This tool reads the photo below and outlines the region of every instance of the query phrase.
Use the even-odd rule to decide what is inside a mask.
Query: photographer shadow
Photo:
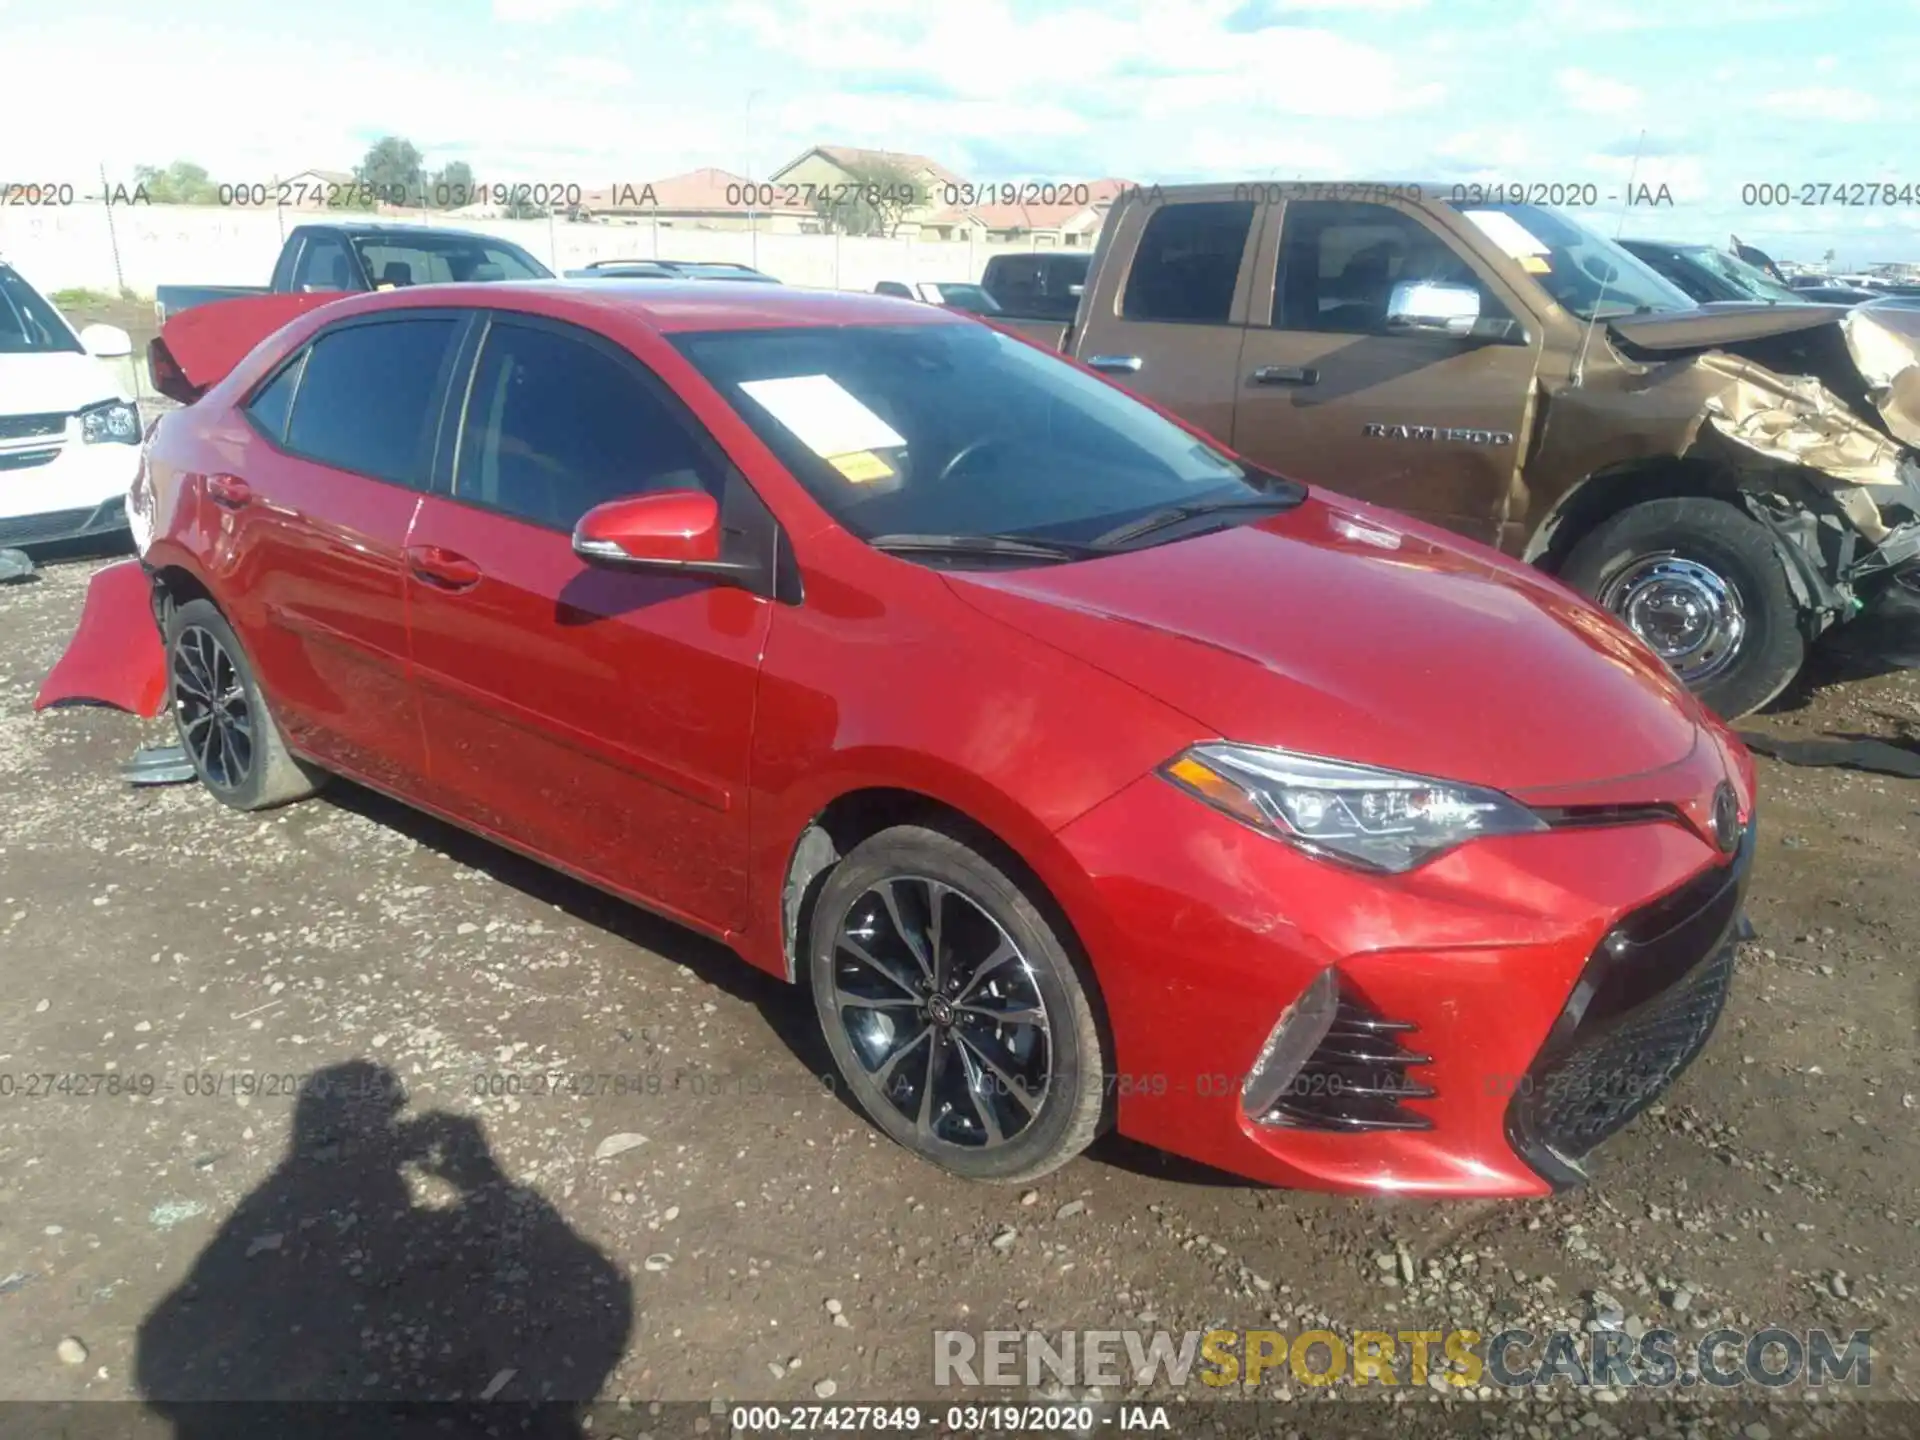
[[[172,1421],[177,1440],[220,1440],[243,1436],[443,1436],[493,1429],[536,1438],[583,1436],[582,1416],[623,1355],[634,1311],[631,1284],[615,1264],[567,1225],[547,1199],[502,1172],[477,1121],[439,1111],[403,1119],[406,1095],[396,1074],[358,1059],[315,1072],[298,1095],[287,1153],[273,1172],[239,1204],[178,1286],[144,1318],[138,1337],[134,1377],[150,1408]]]

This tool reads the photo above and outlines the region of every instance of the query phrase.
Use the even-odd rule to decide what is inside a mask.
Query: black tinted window
[[[281,371],[271,382],[257,393],[246,407],[248,414],[261,431],[275,440],[284,442],[289,412],[305,357],[305,353]]]
[[[1154,211],[1144,227],[1122,305],[1124,317],[1134,320],[1227,323],[1240,266],[1252,225],[1255,208],[1253,202],[1207,202],[1168,205]]]
[[[609,500],[656,490],[700,488],[719,493],[718,476],[688,430],[628,363],[586,341],[544,329],[496,322],[487,336],[470,397],[456,480],[456,495],[542,525],[569,531],[586,511]]]
[[[1072,320],[1077,312],[1078,296],[1074,289],[1084,281],[1089,257],[1052,257],[1031,255],[998,256],[989,261],[981,284],[987,293],[1009,314],[1025,317]]]
[[[457,323],[453,319],[433,318],[356,325],[323,335],[309,352],[288,431],[288,448],[337,468],[425,488],[442,370]]]
[[[1500,310],[1469,265],[1433,232],[1410,215],[1388,206],[1364,203],[1297,201],[1287,204],[1274,294],[1273,325],[1288,330],[1340,333],[1377,333],[1385,330],[1388,305],[1394,285],[1405,282],[1441,283],[1471,288],[1479,294],[1482,316]]]

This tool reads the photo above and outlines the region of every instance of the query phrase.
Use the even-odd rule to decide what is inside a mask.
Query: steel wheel
[[[830,1002],[857,1062],[887,1103],[912,1125],[920,1142],[937,1141],[981,1151],[1005,1145],[1025,1132],[1047,1101],[1052,1079],[1055,1038],[1031,962],[1003,927],[975,900],[945,882],[903,873],[878,880],[850,904],[833,945]]]
[[[179,733],[204,782],[219,790],[236,790],[245,784],[254,766],[254,718],[239,671],[220,638],[203,626],[190,625],[179,631],[172,649],[171,686]]]
[[[1738,588],[1710,567],[1668,552],[1641,556],[1609,580],[1599,598],[1602,605],[1620,618],[1670,666],[1684,683],[1695,688],[1726,671],[1738,654],[1747,629],[1745,609]]]

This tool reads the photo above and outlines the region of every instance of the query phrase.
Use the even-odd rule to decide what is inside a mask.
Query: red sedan
[[[1535,1195],[1582,1178],[1582,1157],[1668,1086],[1708,1040],[1729,986],[1752,842],[1753,774],[1746,752],[1632,636],[1555,582],[1466,540],[1269,474],[1073,364],[947,310],[872,297],[766,287],[618,282],[424,287],[317,304],[267,308],[216,383],[152,434],[132,505],[164,635],[169,700],[200,776],[220,801],[248,811],[305,797],[331,773],[353,778],[725,941],[751,964],[809,988],[845,1085],[889,1136],[965,1177],[1023,1181],[1065,1163],[1105,1128],[1278,1185],[1455,1196]]]

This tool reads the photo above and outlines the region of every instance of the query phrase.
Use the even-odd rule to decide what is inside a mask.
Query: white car
[[[0,261],[0,546],[19,546],[127,531],[126,495],[139,464],[141,425],[134,399],[104,361],[130,355],[132,339],[119,327],[94,324],[78,332],[8,264]]]

